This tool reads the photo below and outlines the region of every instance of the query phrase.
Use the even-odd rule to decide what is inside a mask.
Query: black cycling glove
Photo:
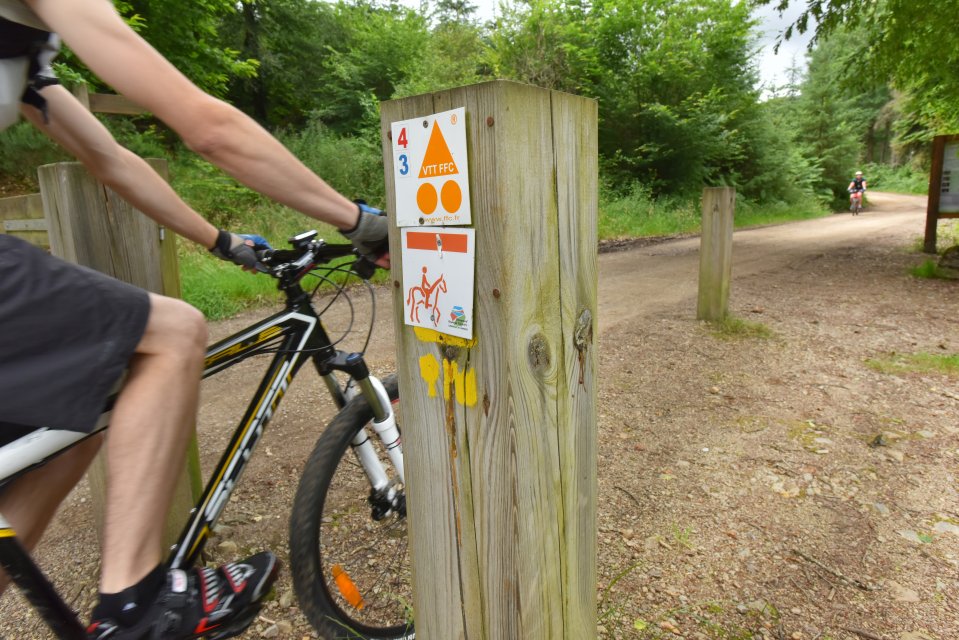
[[[215,245],[209,250],[214,256],[249,269],[256,269],[259,262],[256,255],[254,246],[248,245],[246,237],[220,229]]]
[[[342,235],[351,240],[352,244],[359,254],[368,259],[373,261],[389,251],[388,238],[388,224],[385,212],[369,206],[364,202],[359,200],[354,202],[358,205],[360,212],[358,222],[353,229],[341,231]]]

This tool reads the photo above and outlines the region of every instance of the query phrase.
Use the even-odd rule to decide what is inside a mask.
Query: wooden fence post
[[[164,230],[155,222],[134,209],[116,194],[95,181],[80,163],[70,162],[42,166],[38,170],[43,206],[48,228],[51,253],[61,258],[99,271],[152,292],[178,298],[180,293],[174,233]],[[202,491],[197,443],[195,436],[189,448],[186,468],[179,481],[170,516],[166,523],[164,540],[172,544],[180,533],[196,497]],[[98,535],[102,535],[102,525],[106,480],[105,458],[101,454],[91,467],[89,478]],[[147,160],[166,179],[167,167],[165,160]]]
[[[592,100],[503,80],[382,103],[381,118],[388,202],[396,205],[390,123],[465,106],[472,221],[476,237],[474,338],[469,341],[404,326],[401,252],[393,252],[394,306],[407,471],[416,635],[424,640],[580,640],[596,636],[596,349],[595,345],[597,266],[597,103]],[[399,248],[399,229],[391,227],[391,246]],[[426,373],[439,369],[435,387]]]
[[[0,233],[5,233],[16,236],[38,247],[48,250],[49,246],[46,222],[44,216],[41,195],[38,193],[29,195],[0,198]]]
[[[734,223],[735,189],[731,187],[719,187],[717,188],[704,188],[702,200],[702,221],[697,319],[711,321],[720,321],[727,316],[732,260],[732,243]]]

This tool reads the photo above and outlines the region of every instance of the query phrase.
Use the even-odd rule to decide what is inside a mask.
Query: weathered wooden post
[[[66,260],[89,267],[152,292],[174,297],[180,297],[175,234],[166,231],[95,180],[80,163],[68,162],[42,166],[38,170],[43,206],[49,234],[51,253]],[[197,495],[201,492],[198,449],[195,437],[188,451],[187,467],[180,479],[164,538],[172,543],[179,534]],[[93,506],[99,534],[103,515],[106,478],[104,457],[100,455],[89,473]],[[147,160],[165,179],[167,175],[166,162],[162,160]]]
[[[46,222],[44,218],[41,194],[28,194],[30,195],[0,198],[0,233],[15,235],[28,242],[43,249],[49,249],[49,245]]]
[[[702,222],[697,320],[720,321],[727,316],[732,260],[732,243],[734,223],[735,189],[731,187],[720,187],[716,188],[704,188],[702,202]]]
[[[396,204],[392,147],[389,139],[390,123],[465,107],[472,221],[476,239],[474,334],[469,341],[404,325],[403,255],[393,252],[394,301],[407,475],[417,638],[428,640],[580,640],[596,636],[596,391],[597,181],[597,103],[591,100],[502,80],[383,103],[381,121],[389,203]],[[391,227],[391,247],[399,248],[399,229]]]

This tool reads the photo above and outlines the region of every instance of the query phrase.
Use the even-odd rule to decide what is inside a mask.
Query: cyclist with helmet
[[[862,171],[856,171],[855,176],[850,183],[847,190],[850,194],[850,209],[855,216],[862,208],[862,198],[866,190],[867,184]]]

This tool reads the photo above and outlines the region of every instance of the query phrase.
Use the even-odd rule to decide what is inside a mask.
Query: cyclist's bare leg
[[[137,582],[160,563],[163,526],[195,420],[207,336],[205,320],[200,312],[180,301],[151,294],[151,310],[146,329],[131,363],[127,381],[114,409],[106,445],[109,472],[100,588],[102,593],[115,593]]]
[[[99,449],[103,439],[98,435],[82,442],[43,466],[19,478],[0,495],[0,511],[17,533],[18,540],[28,549],[33,549],[63,500],[80,480]],[[8,578],[0,569],[0,595],[8,585]]]

